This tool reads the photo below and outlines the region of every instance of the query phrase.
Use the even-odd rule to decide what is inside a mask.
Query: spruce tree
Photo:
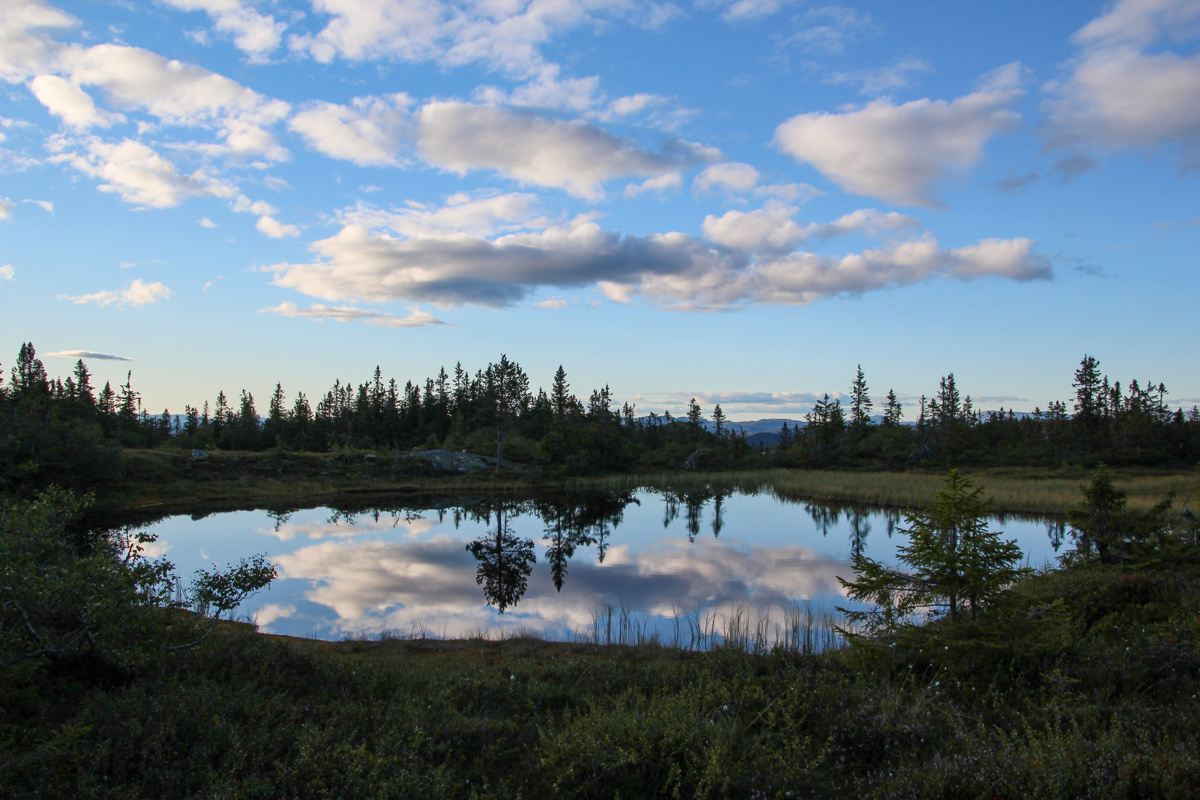
[[[875,604],[876,608],[866,611],[840,609],[851,623],[860,626],[858,631],[844,631],[852,635],[886,633],[905,623],[920,610],[943,610],[955,621],[966,605],[974,619],[1006,588],[1027,572],[1018,566],[1022,553],[1015,541],[1002,541],[1001,532],[988,530],[989,502],[982,490],[956,470],[949,471],[931,507],[907,513],[909,544],[898,548],[898,559],[906,569],[891,568],[859,553],[850,562],[857,576],[853,581],[837,578],[851,599]]]
[[[871,413],[873,404],[869,395],[869,391],[861,365],[859,364],[855,378],[851,385],[850,394],[851,405],[850,410],[850,424],[861,433],[867,427],[871,424]]]
[[[720,439],[723,433],[726,420],[726,416],[722,410],[720,405],[717,404],[712,415],[712,418],[715,426],[717,439]]]

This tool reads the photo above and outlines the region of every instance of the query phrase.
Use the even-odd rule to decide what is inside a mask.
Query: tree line
[[[800,423],[784,424],[772,441],[753,444],[717,404],[708,414],[693,398],[684,416],[639,412],[632,403],[617,405],[609,386],[593,389],[585,401],[575,394],[561,365],[548,388],[533,390],[525,369],[505,355],[472,374],[460,365],[419,382],[385,379],[379,368],[363,383],[337,381],[322,396],[310,399],[302,391],[290,398],[278,383],[262,410],[251,393],[243,389],[236,399],[219,390],[214,400],[186,405],[181,413],[147,411],[129,373],[124,383],[96,388],[86,364],[80,359],[66,378],[50,378],[32,343],[23,343],[7,384],[0,376],[0,487],[42,487],[52,482],[81,488],[99,484],[119,460],[121,449],[162,447],[256,451],[271,449],[318,452],[352,449],[395,451],[419,448],[465,450],[572,475],[664,468],[738,469],[763,466],[902,469],[910,466],[1108,464],[1184,465],[1200,461],[1200,411],[1170,408],[1164,383],[1110,381],[1093,356],[1085,356],[1073,374],[1071,406],[1059,400],[1031,413],[978,410],[950,373],[941,379],[935,392],[906,409],[892,389],[878,410],[860,365],[845,394],[824,395]]]

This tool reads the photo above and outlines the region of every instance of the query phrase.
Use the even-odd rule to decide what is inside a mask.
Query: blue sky
[[[873,393],[916,400],[950,371],[982,407],[1028,410],[1070,396],[1072,370],[1089,353],[1113,379],[1165,381],[1175,404],[1200,403],[1194,310],[1200,291],[1200,1],[827,3],[778,0],[620,1],[192,0],[57,2],[6,0],[0,15],[0,361],[10,367],[21,341],[34,341],[51,374],[66,375],[80,352],[99,379],[120,381],[128,370],[151,411],[250,390],[262,406],[275,383],[318,396],[337,379],[364,382],[378,363],[386,376],[417,381],[459,361],[471,372],[508,353],[543,387],[561,362],[579,395],[604,384],[644,412],[720,402],[733,419],[802,415],[814,394],[845,392],[861,363]]]

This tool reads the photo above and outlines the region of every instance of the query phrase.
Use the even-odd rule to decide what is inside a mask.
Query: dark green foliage
[[[916,612],[945,610],[951,621],[957,621],[961,607],[967,607],[973,620],[1026,571],[1017,567],[1021,557],[1020,547],[1013,541],[1002,541],[1000,532],[988,530],[989,505],[981,487],[976,487],[956,470],[950,470],[930,507],[906,513],[909,543],[898,548],[898,558],[906,569],[893,569],[857,552],[851,562],[857,577],[853,580],[837,578],[851,599],[875,604],[874,611],[844,611],[850,623],[862,629],[853,635],[890,633],[908,622]]]
[[[894,391],[889,391],[881,425],[871,424],[872,401],[861,366],[855,374],[845,408],[839,398],[824,395],[805,416],[805,425],[784,425],[776,447],[752,448],[723,408],[708,428],[701,407],[693,398],[683,419],[653,412],[639,418],[631,402],[619,403],[608,386],[594,390],[586,404],[572,394],[562,366],[554,373],[550,391],[533,390],[523,368],[505,355],[472,375],[458,363],[452,377],[442,368],[435,377],[399,384],[376,367],[370,379],[360,384],[340,381],[313,403],[300,392],[291,403],[278,383],[261,420],[251,393],[242,389],[237,407],[222,390],[214,401],[186,407],[179,419],[169,412],[149,417],[129,375],[115,391],[107,382],[96,396],[86,366],[80,361],[66,381],[50,380],[30,343],[21,346],[9,389],[0,393],[0,486],[32,494],[53,481],[85,491],[122,476],[119,449],[169,445],[185,449],[339,451],[348,450],[465,449],[540,469],[549,476],[591,475],[642,469],[678,469],[686,465],[707,470],[782,467],[897,469],[943,465],[1057,465],[1062,463],[1176,466],[1200,461],[1200,412],[1188,414],[1167,407],[1165,385],[1132,381],[1126,389],[1099,374],[1099,363],[1088,355],[1075,374],[1075,416],[1069,416],[1064,402],[1020,416],[1009,410],[977,412],[969,396],[963,397],[952,373],[942,378],[933,399],[921,401],[915,424],[904,424],[904,409]]]
[[[1106,466],[1101,464],[1096,469],[1090,482],[1080,487],[1083,496],[1079,506],[1067,516],[1076,545],[1075,558],[1089,558],[1094,554],[1103,563],[1115,563],[1160,547],[1167,543],[1169,526],[1167,516],[1174,500],[1174,494],[1170,494],[1148,512],[1137,514],[1129,512],[1126,508],[1127,496],[1115,487]]]

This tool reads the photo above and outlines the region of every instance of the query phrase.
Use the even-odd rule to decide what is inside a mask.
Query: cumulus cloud
[[[930,71],[932,67],[925,60],[913,57],[908,57],[888,66],[874,69],[834,72],[823,79],[826,83],[834,85],[857,85],[861,93],[871,95],[884,93],[909,86],[913,75]]]
[[[58,76],[52,75],[39,75],[30,82],[30,89],[38,100],[53,114],[61,118],[65,124],[77,130],[84,130],[94,127],[108,127],[113,124],[126,121],[122,115],[110,113],[97,108],[92,98],[78,86]]]
[[[782,184],[760,185],[753,190],[754,195],[760,197],[768,197],[794,203],[804,203],[816,197],[823,196],[825,193],[807,183],[790,183]]]
[[[340,215],[343,222],[362,225],[375,229],[387,229],[407,238],[435,238],[471,236],[482,237],[499,232],[549,226],[548,222],[539,219],[536,214],[537,196],[525,193],[507,193],[472,197],[465,194],[452,195],[441,208],[413,202],[408,208],[397,208],[387,211],[362,203]]]
[[[57,163],[66,163],[83,173],[101,181],[100,191],[117,194],[122,200],[142,207],[165,208],[177,205],[188,195],[213,195],[212,186],[201,171],[189,176],[180,175],[175,166],[147,145],[127,138],[116,145],[93,138],[85,140],[84,149],[55,154],[50,160]]]
[[[921,223],[916,218],[896,212],[882,212],[872,209],[861,209],[841,217],[829,223],[810,223],[802,225],[794,221],[793,216],[799,209],[776,201],[769,201],[763,208],[747,212],[733,210],[719,217],[707,215],[701,228],[708,239],[725,247],[748,252],[781,252],[790,250],[808,240],[823,240],[860,231],[875,234],[907,228],[921,228]]]
[[[360,166],[377,165],[395,165],[399,163],[398,155],[408,123],[408,110],[412,102],[407,94],[398,93],[385,96],[370,96],[355,98],[349,106],[323,102],[308,105],[290,120],[289,127],[304,138],[311,148],[325,155],[349,161]]]
[[[79,296],[59,295],[60,299],[66,299],[76,304],[85,304],[92,303],[102,306],[106,306],[114,304],[135,306],[139,307],[170,298],[174,292],[160,282],[147,283],[139,279],[135,279],[122,290],[108,290]]]
[[[126,357],[86,350],[64,350],[45,354],[49,357],[57,357],[75,359],[105,360],[122,361],[132,361],[133,359]]]
[[[657,27],[680,12],[673,4],[627,0],[612,0],[602,3],[585,0],[563,0],[547,3],[504,3],[464,4],[423,0],[313,0],[313,10],[333,18],[316,34],[291,37],[290,45],[295,51],[309,54],[316,60],[327,64],[340,57],[358,61],[384,59],[421,63],[431,61],[447,66],[478,64],[514,77],[528,78],[536,75],[548,66],[539,49],[542,45],[560,35],[583,26],[595,26],[618,20],[645,27]]]
[[[23,200],[23,202],[31,203],[37,205],[49,214],[54,214],[54,203],[50,201],[31,199]]]
[[[10,219],[15,205],[9,198],[0,198],[0,221],[5,221]]]
[[[1167,49],[1167,45],[1194,41],[1200,37],[1200,6],[1191,0],[1120,0],[1071,37],[1079,52],[1067,66],[1065,78],[1047,84],[1047,128],[1050,145],[1070,151],[1081,148],[1111,151],[1170,143],[1178,148],[1179,166],[1186,170],[1200,169],[1200,53],[1183,54]]]
[[[715,188],[731,193],[748,192],[757,186],[759,179],[759,173],[752,165],[735,162],[726,162],[709,166],[693,180],[693,189],[699,194]]]
[[[277,306],[261,310],[290,318],[306,318],[318,321],[331,320],[339,322],[355,321],[365,324],[393,328],[448,324],[426,312],[413,308],[409,315],[404,317],[389,313],[344,306],[337,307],[315,304],[309,308],[303,309],[288,301]]]
[[[50,6],[43,0],[6,0],[4,11],[0,16],[0,79],[10,82],[19,82],[46,71],[59,47],[45,31],[49,30],[62,30],[74,27],[77,23],[74,17]]]
[[[279,46],[286,24],[275,20],[272,15],[263,15],[238,0],[162,0],[167,4],[184,11],[202,11],[208,14],[218,31],[231,35],[237,47],[248,54],[258,58],[264,57]]]
[[[252,201],[244,195],[237,195],[231,204],[231,209],[238,213],[248,213],[256,215],[273,215],[279,212],[274,206],[267,202],[262,200]]]
[[[70,47],[61,52],[57,61],[58,70],[65,72],[75,86],[94,86],[100,89],[112,105],[128,110],[143,109],[166,124],[215,128],[224,139],[227,152],[238,157],[261,157],[273,161],[282,161],[289,156],[266,128],[286,117],[291,109],[287,103],[267,98],[233,80],[196,66],[165,58],[148,50],[120,45],[105,44],[88,48]]]
[[[198,220],[198,224],[202,227],[209,229],[216,228],[217,224],[210,219],[206,217],[202,217]]]
[[[709,8],[721,9],[720,18],[729,22],[753,22],[775,14],[787,6],[793,4],[796,0],[702,0],[698,5]]]
[[[15,273],[15,269],[10,265],[6,264],[4,265],[0,265],[0,279],[5,280],[13,280]]]
[[[648,192],[654,192],[660,195],[677,191],[682,188],[682,177],[677,173],[669,173],[646,179],[642,183],[628,184],[623,191],[623,195],[628,199]]]
[[[567,307],[569,304],[566,300],[559,298],[551,298],[534,303],[532,307],[543,309],[551,309],[555,310]]]
[[[1021,97],[1020,65],[1014,62],[986,76],[976,92],[950,101],[919,100],[897,105],[885,100],[873,101],[860,109],[841,113],[804,113],[785,121],[776,130],[775,145],[798,160],[810,164],[845,190],[901,204],[934,206],[933,187],[954,168],[964,169],[973,166],[982,156],[984,146],[993,136],[1019,128],[1022,118],[1010,108]]]
[[[966,280],[989,276],[1021,281],[1049,278],[1049,263],[1034,252],[1032,239],[984,240],[973,245],[946,250],[929,233],[840,257],[789,250],[807,237],[826,237],[857,230],[897,230],[917,223],[904,215],[865,210],[825,223],[802,226],[788,220],[786,208],[762,218],[714,218],[705,226],[714,243],[676,232],[637,237],[605,231],[587,217],[566,226],[552,226],[538,232],[509,234],[492,239],[469,235],[404,239],[372,231],[363,224],[348,224],[334,236],[310,245],[316,257],[311,263],[272,265],[273,284],[326,300],[354,299],[368,302],[413,301],[449,306],[463,304],[506,306],[518,303],[536,289],[594,286],[617,303],[638,298],[679,310],[700,310],[762,303],[804,305],[825,297],[858,294],[940,278]],[[753,226],[756,235],[738,238],[738,231]]]
[[[714,158],[715,152],[686,142],[674,142],[658,154],[645,150],[632,140],[620,138],[596,126],[579,122],[569,122],[488,106],[451,102],[435,102],[424,105],[419,114],[419,148],[424,158],[433,165],[462,174],[475,169],[491,169],[523,183],[560,188],[576,196],[595,199],[603,195],[601,186],[606,180],[629,175],[655,176],[680,171],[690,165]]]
[[[508,93],[496,86],[483,86],[472,94],[481,103],[492,105],[508,105],[533,108],[548,108],[584,112],[592,111],[603,102],[604,94],[600,87],[600,79],[595,76],[580,78],[561,78],[561,67],[556,64],[547,64],[532,78]]]
[[[299,230],[296,226],[282,223],[267,214],[259,218],[256,224],[256,229],[268,237],[277,239],[284,238],[295,237],[299,235]]]

